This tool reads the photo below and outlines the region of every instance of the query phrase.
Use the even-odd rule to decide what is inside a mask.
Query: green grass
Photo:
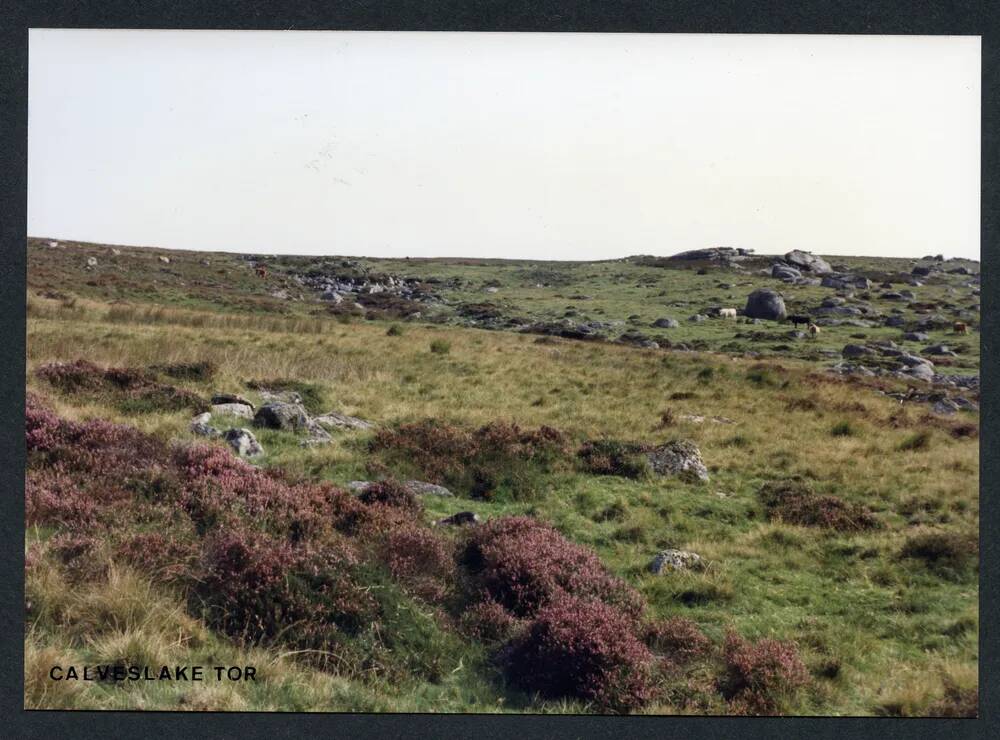
[[[212,367],[213,374],[183,373],[169,381],[206,398],[215,391],[239,392],[260,400],[248,383],[299,392],[313,411],[337,410],[388,426],[430,419],[475,428],[502,418],[528,428],[553,426],[572,438],[654,444],[680,436],[698,444],[712,477],[707,485],[690,485],[671,478],[589,474],[579,466],[537,473],[531,496],[424,498],[428,521],[468,509],[485,518],[524,513],[549,521],[571,540],[592,547],[611,570],[642,591],[654,616],[688,616],[718,643],[729,628],[749,636],[796,640],[814,680],[795,710],[807,714],[922,714],[953,685],[973,682],[978,659],[978,585],[968,562],[932,567],[919,557],[903,557],[906,544],[929,528],[959,538],[978,529],[978,437],[954,437],[924,420],[925,405],[899,417],[899,402],[821,371],[854,333],[902,342],[897,328],[828,327],[814,340],[789,340],[786,325],[685,320],[708,305],[740,305],[751,288],[777,285],[764,276],[650,267],[628,262],[561,264],[476,260],[358,260],[381,272],[435,278],[445,301],[402,325],[358,318],[344,325],[315,301],[279,301],[268,296],[304,258],[272,260],[267,291],[235,255],[173,253],[163,272],[144,250],[126,248],[114,260],[96,244],[53,251],[33,244],[29,250],[28,385],[67,418],[106,418],[131,424],[166,440],[190,441],[189,412],[149,409],[139,415],[100,400],[58,395],[32,375],[39,364],[83,358],[102,365]],[[28,588],[35,605],[26,629],[26,703],[34,707],[344,711],[584,711],[572,702],[541,702],[505,688],[484,647],[459,636],[453,626],[373,573],[371,585],[395,616],[391,660],[405,681],[318,671],[300,656],[234,646],[184,613],[178,596],[138,577],[70,588],[55,567]],[[196,663],[227,661],[265,666],[266,681],[251,685],[168,686],[158,682],[126,690],[100,685],[52,687],[37,674],[52,661],[110,659],[138,645],[149,659]],[[504,315],[553,320],[572,306],[584,317],[623,322],[635,314],[640,332],[697,350],[675,352],[575,341],[536,342],[537,336],[465,327],[455,304],[496,303]],[[799,475],[816,491],[866,505],[885,526],[851,535],[767,521],[757,496],[764,482]],[[254,430],[267,452],[258,464],[336,483],[372,478],[371,432],[334,432],[331,445],[304,449],[290,432]],[[709,562],[704,571],[654,577],[646,571],[653,554],[664,548],[692,549]],[[931,340],[965,348],[948,372],[978,372],[978,339],[930,331]],[[781,287],[793,312],[817,305],[829,289]],[[113,605],[130,592],[134,615],[114,625],[95,604],[101,594]],[[956,275],[913,289],[931,300],[955,300]],[[908,260],[832,258],[868,270],[909,271]],[[661,315],[680,320],[677,330],[650,327]],[[91,252],[101,263],[93,275],[80,268]],[[668,702],[647,708],[653,713],[685,711]],[[52,534],[31,530],[29,541]],[[936,552],[934,539],[918,552]]]

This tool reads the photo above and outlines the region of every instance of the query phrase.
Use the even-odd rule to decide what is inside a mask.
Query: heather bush
[[[543,476],[556,470],[567,455],[564,436],[555,429],[544,427],[528,431],[508,422],[493,422],[477,429],[469,429],[431,420],[427,420],[379,431],[371,444],[371,450],[379,455],[388,467],[431,482],[444,485],[455,491],[478,497],[490,498],[502,491],[516,499],[530,498],[537,493]]]
[[[593,551],[568,540],[551,527],[528,517],[505,517],[493,519],[474,529],[460,555],[460,562],[466,566],[475,587],[517,617],[530,617],[556,598],[566,594],[600,600],[619,610],[631,620],[639,619],[644,606],[641,596],[623,581],[609,573]]]
[[[456,581],[455,563],[450,549],[440,537],[424,526],[409,525],[389,532],[381,544],[379,551],[380,558],[387,566],[392,576],[409,590],[429,602],[441,602]]]
[[[577,453],[586,471],[596,475],[612,475],[635,479],[642,478],[650,474],[650,466],[645,454],[647,450],[646,446],[609,439],[586,442]]]
[[[634,634],[632,622],[618,609],[596,600],[576,598],[563,594],[541,609],[529,627],[501,652],[501,661],[508,679],[522,690],[538,693],[547,698],[576,698],[591,703],[600,711],[627,712],[639,708],[651,698],[652,654]]]
[[[158,582],[171,583],[186,583],[192,579],[196,571],[199,555],[198,543],[194,536],[184,537],[177,533],[146,532],[127,536],[118,546],[115,551],[115,556],[140,571],[151,576]]]
[[[848,532],[878,528],[881,524],[865,506],[844,501],[836,496],[815,494],[805,481],[798,477],[766,483],[760,490],[759,496],[769,519],[783,521],[790,524],[815,527],[821,527]]]
[[[365,589],[351,579],[350,571],[357,562],[356,555],[345,541],[329,541],[318,547],[296,546],[244,527],[219,530],[206,537],[199,569],[198,583],[193,593],[195,611],[202,611],[208,623],[249,645],[279,639],[284,644],[302,649],[326,650],[338,642],[338,633],[354,633],[372,617],[373,601]]]
[[[186,410],[197,412],[207,410],[207,404],[198,395],[186,390],[157,382],[153,374],[143,369],[127,368],[112,368],[104,369],[84,360],[78,360],[70,364],[58,363],[43,365],[36,370],[36,375],[64,394],[73,395],[82,395],[94,398],[110,396],[113,404],[124,413],[144,413]]]
[[[778,714],[795,695],[797,691],[808,683],[808,673],[799,655],[795,643],[765,638],[753,643],[730,631],[726,638],[723,651],[724,672],[719,682],[720,691],[729,703],[730,710],[735,714],[768,715]]]
[[[53,470],[28,470],[26,474],[25,489],[25,516],[27,525],[45,524],[50,525],[84,526],[94,523],[98,514],[98,503],[80,488],[72,477]]]
[[[357,498],[365,504],[380,504],[405,510],[414,513],[418,513],[423,509],[418,497],[401,483],[392,479],[370,483]]]
[[[655,652],[672,664],[684,664],[709,653],[711,649],[711,642],[694,621],[683,617],[673,617],[668,619],[654,622],[647,626],[645,633],[645,642]]]
[[[488,600],[473,604],[465,609],[461,617],[461,626],[464,632],[474,639],[484,642],[493,643],[508,640],[525,622],[514,617],[501,605],[494,601]]]

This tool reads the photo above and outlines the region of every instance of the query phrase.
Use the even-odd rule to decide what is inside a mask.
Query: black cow
[[[801,315],[793,314],[788,316],[788,320],[796,327],[800,324],[804,324],[807,325],[812,323],[812,318],[807,315]]]

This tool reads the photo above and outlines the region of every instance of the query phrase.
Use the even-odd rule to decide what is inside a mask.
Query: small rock
[[[841,352],[842,356],[850,358],[864,356],[873,354],[873,350],[865,346],[853,344],[849,344],[844,346]]]
[[[950,399],[946,398],[937,401],[932,408],[935,413],[946,415],[953,415],[959,410],[960,406]]]
[[[832,267],[822,258],[807,252],[799,250],[792,250],[784,255],[784,261],[795,267],[805,271],[817,274],[824,274],[832,272]]]
[[[679,328],[679,322],[672,318],[665,317],[663,318],[659,318],[652,323],[652,326],[658,328]]]
[[[314,421],[326,428],[365,430],[373,428],[373,424],[362,419],[331,411],[320,416],[314,417]]]
[[[94,257],[89,257],[86,262],[87,268],[92,268],[98,266],[98,260]]]
[[[222,404],[212,404],[210,408],[212,414],[229,415],[249,419],[254,419],[254,412],[252,407],[248,405],[240,403],[224,403]]]
[[[247,406],[252,410],[254,408],[254,404],[241,396],[234,394],[218,393],[211,396],[211,404],[215,405],[232,404],[239,404]]]
[[[207,412],[195,416],[191,421],[190,430],[195,434],[212,438],[218,437],[222,434],[218,429],[209,425],[211,414]]]
[[[254,415],[254,425],[259,427],[295,431],[306,429],[310,420],[301,404],[291,403],[273,402],[260,407]]]
[[[170,258],[165,256],[159,256],[158,258],[161,263],[168,264],[170,263]]]
[[[255,457],[264,454],[264,450],[250,430],[243,428],[231,428],[224,433],[223,438],[237,454],[243,457]]]
[[[447,497],[453,497],[454,495],[450,490],[442,486],[426,482],[414,480],[409,480],[404,482],[404,486],[411,492],[416,495],[433,495]]]
[[[481,520],[476,513],[469,511],[461,511],[447,517],[437,520],[434,524],[437,526],[463,526],[479,524]]]
[[[925,333],[921,332],[907,332],[903,334],[903,339],[909,341],[923,342],[929,340],[929,335]]]
[[[674,549],[667,549],[657,554],[649,565],[649,569],[653,574],[660,575],[667,571],[698,569],[704,568],[704,562],[700,555],[693,552]]]
[[[686,440],[678,440],[661,445],[646,453],[647,458],[653,471],[658,475],[664,476],[673,475],[688,480],[709,481],[709,475],[698,448],[693,442]]]

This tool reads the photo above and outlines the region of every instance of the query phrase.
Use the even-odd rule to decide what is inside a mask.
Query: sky
[[[795,248],[831,255],[921,256],[928,254],[980,258],[980,37],[157,31],[32,29],[29,36],[29,236],[172,248],[267,253],[432,257],[453,256],[578,260],[607,259],[639,254],[666,255],[707,246],[736,246],[771,255]]]

